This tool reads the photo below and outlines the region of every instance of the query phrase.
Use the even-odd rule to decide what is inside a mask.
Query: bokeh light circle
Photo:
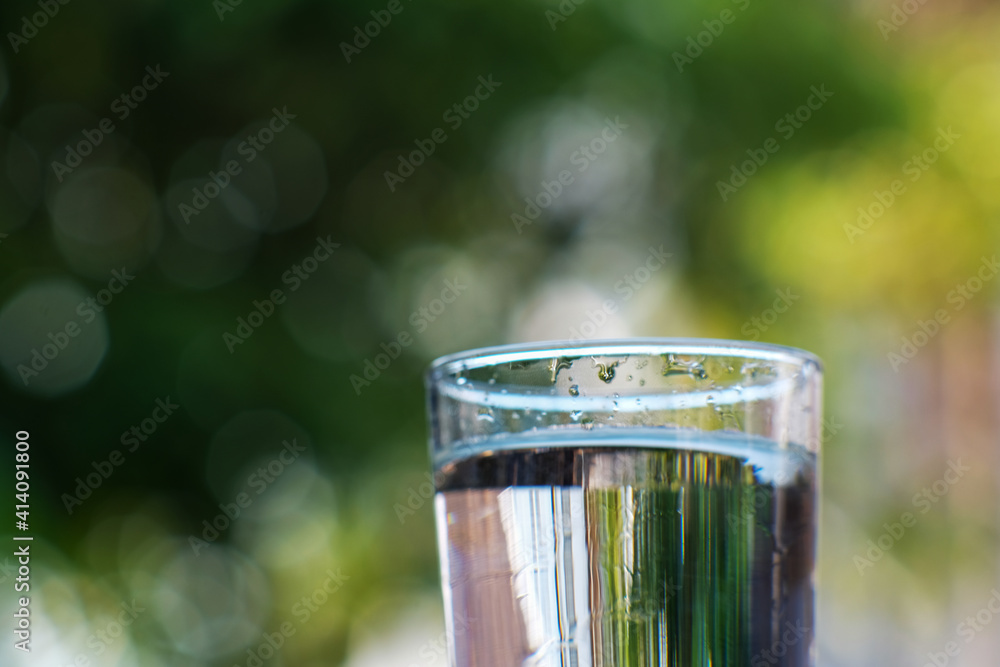
[[[227,189],[221,193],[222,201],[212,201],[201,210],[192,206],[196,193],[204,187],[206,181],[188,178],[177,181],[163,196],[163,205],[170,224],[157,259],[157,266],[174,282],[188,288],[207,289],[227,283],[242,275],[256,254],[259,233],[240,223],[226,204],[229,199],[243,197],[237,190]]]
[[[175,649],[184,654],[205,660],[236,652],[260,636],[271,609],[271,595],[266,575],[259,567],[239,552],[221,545],[207,547],[195,554],[193,548],[178,544],[178,549],[156,574],[155,599],[150,602],[150,606]]]
[[[159,244],[161,232],[158,200],[151,188],[133,173],[119,168],[99,168],[85,170],[68,177],[58,189],[50,205],[50,212],[57,245],[65,258],[75,269],[93,278],[104,278],[109,271],[124,266],[133,271],[144,265]]]
[[[280,132],[267,134],[273,137],[269,143],[257,143],[259,150],[247,138],[258,137],[275,125],[267,120],[245,126],[225,147],[220,158],[220,165],[236,164],[240,171],[225,190],[231,197],[226,203],[240,222],[251,228],[270,233],[287,230],[303,223],[315,212],[328,187],[326,167],[322,151],[315,139],[293,125],[284,126]]]
[[[0,363],[10,383],[28,393],[50,397],[67,393],[84,385],[92,378],[106,355],[109,343],[108,329],[104,315],[94,297],[74,281],[61,278],[50,278],[31,283],[14,294],[0,309]]]

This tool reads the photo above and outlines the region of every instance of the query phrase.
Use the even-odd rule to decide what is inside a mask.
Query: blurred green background
[[[14,434],[30,432],[33,653],[15,651],[9,629],[0,651],[4,665],[394,667],[445,665],[423,410],[422,369],[437,355],[482,345],[572,337],[697,336],[759,340],[809,348],[828,364],[820,632],[823,666],[920,666],[954,640],[960,665],[993,665],[1000,650],[1000,621],[984,610],[999,585],[996,262],[1000,188],[1000,10],[989,2],[826,2],[775,6],[756,0],[668,3],[647,0],[486,3],[428,0],[358,3],[295,2],[21,0],[0,7],[0,364],[0,434],[5,505],[13,513]],[[0,599],[7,619],[16,607],[14,557],[0,555]],[[900,536],[895,524],[909,511],[917,522]],[[12,545],[13,516],[0,538]]]

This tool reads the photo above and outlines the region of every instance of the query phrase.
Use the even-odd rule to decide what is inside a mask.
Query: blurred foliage
[[[992,3],[926,3],[896,31],[882,33],[893,3],[817,3],[783,7],[750,0],[669,4],[649,0],[497,3],[410,0],[347,62],[344,46],[389,3],[156,1],[71,1],[15,50],[8,35],[0,60],[0,212],[0,441],[25,428],[32,436],[32,527],[37,537],[38,660],[62,666],[84,651],[96,665],[244,665],[263,633],[298,619],[292,606],[339,568],[351,578],[269,664],[440,664],[417,650],[438,633],[432,503],[419,493],[426,465],[421,372],[431,357],[463,348],[540,338],[566,338],[610,298],[619,306],[595,334],[754,338],[811,349],[828,361],[828,414],[843,424],[826,454],[829,604],[830,664],[914,664],[995,579],[995,531],[996,479],[979,476],[957,489],[881,564],[882,588],[857,575],[851,558],[959,455],[995,471],[992,368],[995,286],[989,282],[960,308],[949,296],[995,253],[1000,197],[1000,14]],[[189,543],[294,436],[309,447],[200,557]],[[27,386],[18,371],[69,322],[85,323],[75,303],[108,287],[112,271],[125,266],[136,278]],[[168,396],[181,406],[69,515],[64,499]],[[136,597],[153,610],[99,657],[86,644],[107,610]],[[232,158],[244,168],[203,211],[185,221],[181,209]],[[288,299],[229,352],[224,338],[277,288]],[[106,117],[115,129],[64,179],[54,167]],[[237,146],[269,122],[277,109],[296,116],[250,163]],[[894,369],[889,358],[942,308],[950,317],[911,360]],[[169,74],[122,120],[112,104],[158,65]],[[440,127],[448,137],[392,191],[385,179]],[[282,276],[313,253],[319,237],[341,245],[296,289]],[[771,137],[779,146],[724,202],[719,187]],[[960,137],[913,181],[904,167],[949,127]],[[571,159],[615,118],[628,127],[582,170]],[[846,230],[898,178],[907,186],[859,237]],[[815,85],[834,94],[787,138],[776,125],[806,103]],[[445,115],[491,76],[501,84],[456,128]],[[3,33],[19,33],[40,5],[15,1],[0,8]],[[640,281],[649,247],[673,253],[669,265]],[[448,279],[469,285],[439,316],[434,310]],[[544,207],[539,195],[567,168],[575,179]],[[853,626],[851,612],[875,600],[872,629]],[[779,289],[800,297],[784,314],[767,315]],[[403,332],[412,336],[385,369],[373,367]],[[543,210],[521,230],[511,221],[533,202]],[[4,647],[4,664],[39,664]]]

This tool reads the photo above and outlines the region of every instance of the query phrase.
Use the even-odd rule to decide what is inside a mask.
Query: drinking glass
[[[687,339],[638,339],[613,341],[555,342],[474,350],[437,359],[427,373],[430,443],[436,488],[435,507],[450,666],[455,667],[759,667],[814,666],[814,568],[816,547],[822,368],[817,358],[799,349],[743,342]]]

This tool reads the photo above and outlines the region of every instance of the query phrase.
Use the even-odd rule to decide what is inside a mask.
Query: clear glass
[[[814,666],[814,570],[816,544],[822,369],[815,356],[791,348],[731,341],[664,339],[535,344],[477,350],[437,359],[427,373],[430,444],[437,491],[435,502],[450,665],[454,667],[680,667]]]

